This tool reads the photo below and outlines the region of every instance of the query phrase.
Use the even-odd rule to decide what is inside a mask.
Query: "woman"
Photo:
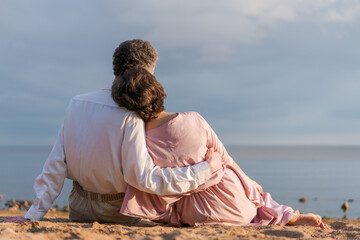
[[[164,89],[154,76],[144,69],[140,68],[135,68],[127,71],[120,77],[115,80],[112,89],[113,98],[119,105],[137,113],[146,123],[147,145],[149,153],[152,157],[155,164],[164,167],[187,166],[203,160],[208,148],[212,148],[222,156],[224,168],[215,173],[209,181],[194,192],[188,194],[173,196],[158,196],[140,191],[130,186],[127,189],[124,201],[122,206],[121,213],[129,216],[145,218],[166,223],[175,226],[190,225],[190,226],[220,223],[230,225],[241,225],[254,224],[265,225],[270,224],[307,225],[324,227],[320,216],[312,214],[301,214],[288,206],[280,205],[273,201],[269,193],[262,193],[261,187],[247,176],[232,159],[209,125],[199,114],[194,112],[178,113],[166,113],[163,102],[166,95]]]

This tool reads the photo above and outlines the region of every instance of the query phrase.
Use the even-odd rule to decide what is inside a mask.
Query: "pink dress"
[[[130,216],[143,218],[167,223],[173,226],[179,226],[188,225],[192,226],[212,224],[241,225],[255,224],[259,225],[276,224],[285,225],[288,221],[299,213],[288,206],[280,205],[273,201],[269,193],[259,194],[252,182],[245,174],[232,167],[233,161],[220,141],[209,125],[198,113],[192,112],[180,113],[174,118],[161,126],[147,131],[147,144],[148,150],[155,164],[161,167],[180,167],[194,164],[203,161],[208,148],[213,147],[222,157],[224,168],[213,174],[210,180],[193,192],[181,195],[161,196],[143,192],[129,185],[127,189],[120,213]]]

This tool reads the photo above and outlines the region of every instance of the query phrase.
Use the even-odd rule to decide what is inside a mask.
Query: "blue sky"
[[[114,49],[124,40],[138,38],[150,41],[159,52],[159,60],[155,74],[167,91],[166,109],[173,112],[194,111],[200,112],[211,125],[223,142],[228,145],[360,145],[359,109],[360,101],[360,47],[360,3],[355,1],[317,0],[280,0],[168,1],[110,1],[80,0],[76,1],[20,0],[1,0],[0,5],[0,122],[0,145],[50,145],[54,142],[67,105],[72,96],[101,88],[113,80],[111,60]]]

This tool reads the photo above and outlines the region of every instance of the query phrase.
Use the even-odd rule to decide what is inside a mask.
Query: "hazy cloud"
[[[67,104],[73,95],[98,89],[112,80],[112,54],[117,45],[125,39],[140,38],[148,40],[158,49],[160,57],[155,75],[165,86],[168,96],[166,106],[169,111],[183,111],[194,110],[203,114],[224,142],[230,144],[360,144],[360,128],[357,122],[360,116],[357,110],[360,100],[358,93],[360,73],[357,66],[360,59],[360,50],[357,46],[360,39],[359,21],[360,5],[357,1],[323,0],[300,0],[288,1],[284,0],[172,1],[83,1],[45,1],[5,0],[0,2],[0,82],[0,144],[51,144],[55,138]]]

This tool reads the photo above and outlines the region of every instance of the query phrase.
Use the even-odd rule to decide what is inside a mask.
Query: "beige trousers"
[[[83,197],[78,194],[74,188],[73,188],[69,196],[69,218],[71,221],[82,222],[93,222],[95,221],[103,223],[111,223],[130,224],[134,224],[138,223],[141,219],[127,216],[120,214],[120,210],[123,200],[117,200],[104,202],[96,200],[91,200]]]

